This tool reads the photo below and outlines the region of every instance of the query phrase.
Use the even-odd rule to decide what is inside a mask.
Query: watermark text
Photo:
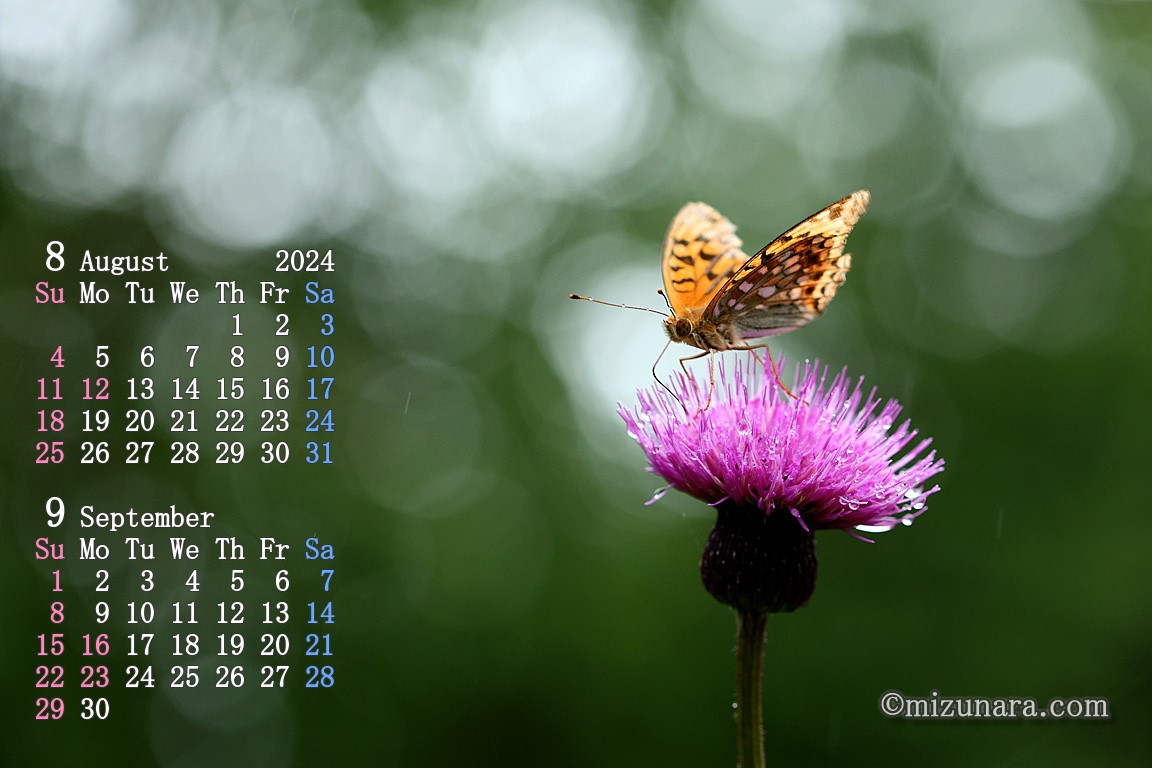
[[[1005,696],[1001,697],[947,696],[935,691],[926,696],[907,695],[899,691],[888,691],[879,697],[879,709],[884,716],[897,719],[918,720],[1110,720],[1111,708],[1109,700],[1103,697],[1057,697],[1040,704],[1034,698]]]

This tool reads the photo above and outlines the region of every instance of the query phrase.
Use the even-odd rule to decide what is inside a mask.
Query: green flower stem
[[[768,613],[764,611],[740,610],[738,614],[738,633],[736,653],[736,690],[735,697],[736,711],[738,768],[764,768],[765,761],[763,721],[763,697],[762,693],[764,648]]]

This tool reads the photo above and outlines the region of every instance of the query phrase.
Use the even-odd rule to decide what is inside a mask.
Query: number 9
[[[60,526],[64,520],[65,514],[64,502],[58,497],[51,497],[46,501],[45,509],[49,519],[48,525],[54,528]]]

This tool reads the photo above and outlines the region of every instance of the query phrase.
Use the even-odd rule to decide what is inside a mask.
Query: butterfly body
[[[697,316],[678,316],[673,314],[664,321],[664,330],[673,342],[685,343],[703,350],[723,351],[740,344],[740,338],[733,335],[733,328],[727,324],[718,324]]]
[[[662,268],[665,291],[672,313],[663,324],[669,338],[709,352],[748,347],[746,341],[793,331],[819,316],[842,283],[851,264],[851,255],[844,252],[846,238],[869,202],[868,190],[860,190],[800,222],[750,257],[744,254],[732,223],[708,204],[687,203],[674,219],[665,239]]]

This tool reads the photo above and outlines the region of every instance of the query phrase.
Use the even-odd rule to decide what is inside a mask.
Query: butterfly
[[[845,279],[852,256],[844,251],[847,237],[864,212],[871,196],[867,190],[859,190],[794,225],[750,257],[743,253],[735,225],[712,207],[699,201],[684,205],[675,217],[665,237],[662,260],[663,292],[671,312],[662,325],[671,342],[685,343],[702,350],[700,354],[682,359],[680,363],[719,351],[763,348],[768,345],[747,342],[798,329],[821,315]],[[571,293],[570,298],[593,300]]]
[[[852,259],[844,250],[846,238],[865,210],[870,194],[862,189],[816,213],[792,227],[749,258],[742,251],[733,223],[705,203],[688,203],[678,212],[665,238],[662,263],[663,285],[673,314],[664,321],[664,328],[671,341],[684,342],[705,351],[720,351],[745,346],[744,340],[767,337],[798,329],[820,315],[844,280]]]

